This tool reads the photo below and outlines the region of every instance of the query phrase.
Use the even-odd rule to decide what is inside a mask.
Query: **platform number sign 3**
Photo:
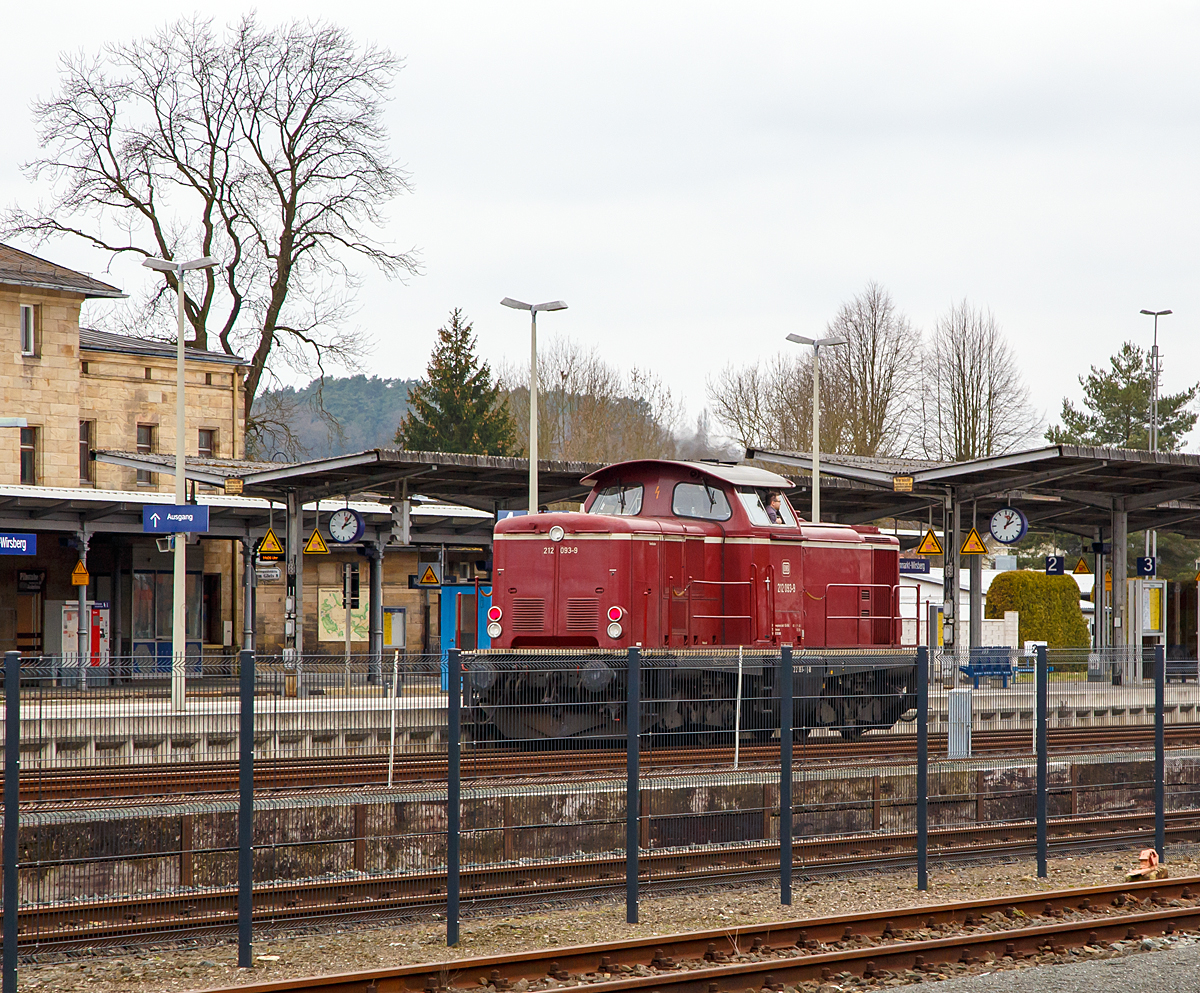
[[[358,512],[349,508],[345,508],[336,511],[331,515],[329,526],[329,533],[332,540],[342,544],[354,542],[360,539],[364,530],[364,520]]]
[[[1012,544],[1020,540],[1027,533],[1028,523],[1026,517],[1021,511],[1013,507],[1002,507],[993,514],[990,523],[990,532],[996,540],[1005,544]]]

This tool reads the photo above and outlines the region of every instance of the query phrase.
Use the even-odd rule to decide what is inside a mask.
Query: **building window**
[[[211,386],[213,383],[213,374],[210,372],[205,372],[205,385]]]
[[[39,354],[38,315],[38,307],[31,305],[20,305],[20,324],[21,354],[28,356],[35,356]]]
[[[151,367],[144,367],[144,380],[152,380],[152,371]]]
[[[89,362],[85,360],[81,362],[81,368],[82,374],[87,375],[89,372]]]
[[[198,457],[211,459],[216,456],[216,438],[217,432],[213,429],[199,429],[198,436]]]
[[[37,485],[37,453],[38,429],[33,427],[20,428],[20,454],[21,484]]]
[[[90,458],[90,453],[93,446],[94,428],[94,421],[79,420],[79,478],[81,483],[90,484],[94,482],[94,464]]]
[[[153,454],[155,446],[156,425],[140,424],[137,427],[137,453],[141,455]],[[137,470],[137,483],[142,484],[152,484],[156,482],[156,474],[145,470]]]

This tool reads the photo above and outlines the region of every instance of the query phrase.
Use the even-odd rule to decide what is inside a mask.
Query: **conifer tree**
[[[1091,367],[1089,375],[1078,377],[1084,393],[1084,409],[1077,408],[1064,398],[1061,413],[1062,425],[1051,427],[1045,435],[1052,444],[1076,444],[1141,449],[1149,449],[1149,425],[1153,386],[1153,368],[1150,354],[1131,342],[1125,342],[1118,353],[1110,358],[1110,369]],[[1200,383],[1173,394],[1160,394],[1158,408],[1158,448],[1166,452],[1179,449],[1197,421],[1197,414],[1188,408],[1200,392]]]
[[[451,312],[449,323],[438,330],[438,338],[424,377],[408,394],[409,411],[398,427],[395,441],[406,450],[505,456],[515,454],[517,447],[514,425],[501,389],[493,380],[489,366],[477,359],[472,324],[464,320],[461,310],[457,308]]]

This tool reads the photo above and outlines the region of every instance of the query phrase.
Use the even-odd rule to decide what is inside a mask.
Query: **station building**
[[[142,527],[142,507],[174,504],[176,345],[80,327],[84,302],[124,298],[122,289],[5,244],[0,249],[0,535],[31,535],[31,543],[0,542],[0,651],[18,650],[27,655],[68,655],[77,648],[79,590],[71,574],[82,560],[88,572],[86,624],[94,653],[135,658],[146,672],[170,667],[172,559]],[[273,522],[282,537],[285,508],[259,496],[226,494],[218,477],[205,476],[203,465],[236,465],[238,472],[286,466],[245,461],[244,360],[225,353],[188,348],[185,355],[186,445],[189,501],[210,505],[210,530],[187,548],[186,631],[189,655],[228,659],[255,633],[259,651],[280,651],[284,644],[283,571],[267,562],[250,598],[244,590],[246,556]],[[493,514],[429,500],[413,505],[413,545],[394,542],[392,504],[369,495],[354,500],[380,550],[383,606],[403,615],[394,635],[410,654],[438,650],[438,589],[413,589],[409,583],[424,561],[432,561],[462,582],[485,578]],[[340,651],[344,643],[322,631],[320,597],[339,583],[344,563],[366,567],[361,548],[330,545],[330,555],[302,558],[308,592],[300,614],[309,652]],[[304,506],[314,527],[345,502],[318,500]],[[353,623],[353,651],[369,650],[363,624]],[[96,451],[126,453],[134,464],[95,459]],[[246,603],[255,616],[246,623]]]

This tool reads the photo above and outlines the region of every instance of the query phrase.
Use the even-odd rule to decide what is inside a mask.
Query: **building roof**
[[[174,342],[139,338],[80,327],[80,346],[82,350],[108,352],[175,359],[178,349]],[[227,364],[235,366],[246,365],[246,360],[239,356],[213,351],[185,347],[185,360]]]
[[[832,521],[853,524],[894,517],[923,518],[930,508],[940,511],[948,494],[975,507],[981,529],[994,511],[1007,504],[1021,508],[1033,528],[1062,531],[1093,538],[1099,528],[1111,534],[1113,511],[1127,511],[1129,532],[1152,528],[1200,538],[1200,455],[1067,445],[1055,445],[958,463],[943,463],[891,458],[877,459],[821,453],[822,513]],[[810,453],[747,449],[747,458],[812,471]],[[826,490],[827,476],[841,483]],[[811,486],[807,478],[799,479],[802,488]],[[897,486],[896,477],[903,477],[904,488]]]
[[[86,298],[122,298],[126,296],[120,289],[86,275],[48,261],[8,245],[0,244],[0,284],[24,286],[33,288],[63,291],[82,294]]]
[[[186,458],[186,478],[221,486],[226,478],[241,478],[245,494],[283,500],[291,492],[304,501],[331,495],[392,491],[397,497],[406,483],[410,495],[420,494],[491,512],[502,509],[526,509],[529,463],[524,458],[376,449],[336,457],[300,462],[248,462],[243,460]],[[582,499],[592,488],[581,479],[603,467],[597,463],[539,460],[539,497],[544,504]],[[92,456],[99,462],[173,475],[175,456],[98,450]]]

